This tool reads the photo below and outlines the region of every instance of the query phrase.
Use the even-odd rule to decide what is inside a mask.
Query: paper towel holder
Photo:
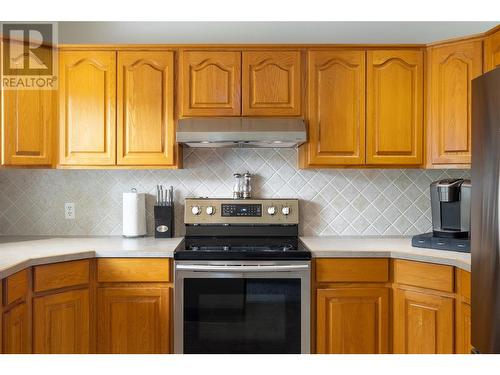
[[[127,238],[142,237],[147,234],[146,220],[145,197],[145,193],[138,193],[136,188],[132,188],[130,192],[123,192],[123,208],[122,217],[123,223],[122,230],[122,235]]]

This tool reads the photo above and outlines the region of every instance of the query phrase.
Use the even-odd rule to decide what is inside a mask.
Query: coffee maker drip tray
[[[467,253],[470,253],[470,239],[468,238],[439,237],[436,236],[432,233],[428,233],[412,236],[412,246],[420,248],[427,248],[441,250],[455,251]]]

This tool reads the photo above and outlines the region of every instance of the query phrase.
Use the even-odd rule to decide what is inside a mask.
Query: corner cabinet
[[[394,294],[394,353],[399,354],[452,354],[454,350],[454,339],[453,312],[454,302],[453,298],[421,292],[417,292],[403,289],[395,289]]]
[[[365,51],[311,51],[308,55],[308,93],[309,107],[308,111],[309,135],[309,142],[305,145],[307,157],[306,164],[312,166],[361,165],[365,164]]]
[[[273,115],[280,116],[297,116],[301,114],[301,55],[299,51],[251,51],[242,53],[242,115],[247,116]]]
[[[223,51],[183,51],[181,60],[182,104],[182,116],[239,116],[241,112],[241,52]]]
[[[367,51],[367,90],[366,163],[372,165],[420,165],[423,161],[423,51],[381,50],[379,51]]]
[[[482,74],[482,40],[463,43],[455,43],[433,47],[429,51],[429,111],[428,142],[430,149],[429,161],[431,165],[461,164],[467,166],[471,164],[471,80]]]
[[[89,293],[88,289],[74,290],[42,296],[34,298],[33,306],[34,334],[33,350],[35,354],[85,354],[90,353],[90,339],[89,334],[90,316]]]
[[[165,165],[174,164],[174,146],[175,142],[173,110],[174,74],[174,59],[173,52],[163,51],[144,51],[138,52],[119,51],[118,56],[117,99],[117,165]]]
[[[455,280],[453,267],[449,266],[403,260],[393,260],[394,289],[393,314],[393,352],[397,354],[454,354],[455,318],[454,310],[455,302]]]
[[[116,158],[116,51],[61,51],[59,63],[59,101],[60,147],[60,165],[115,165]]]

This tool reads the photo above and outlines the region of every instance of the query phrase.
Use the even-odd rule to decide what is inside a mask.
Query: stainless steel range
[[[186,199],[185,204],[185,216],[186,234],[184,245],[174,253],[175,267],[175,309],[174,348],[176,353],[310,353],[310,252],[302,246],[298,238],[298,200],[290,199],[257,200],[251,199]]]

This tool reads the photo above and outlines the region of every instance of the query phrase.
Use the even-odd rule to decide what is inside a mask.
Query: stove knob
[[[199,215],[201,212],[201,210],[199,206],[193,206],[191,209],[192,214],[195,215]]]
[[[287,206],[286,206],[282,208],[282,214],[286,216],[290,214],[290,208]]]
[[[206,209],[206,214],[209,215],[214,215],[215,213],[215,208],[212,206],[208,206]]]
[[[270,215],[275,215],[276,211],[276,208],[273,206],[271,206],[267,208],[267,213]]]

